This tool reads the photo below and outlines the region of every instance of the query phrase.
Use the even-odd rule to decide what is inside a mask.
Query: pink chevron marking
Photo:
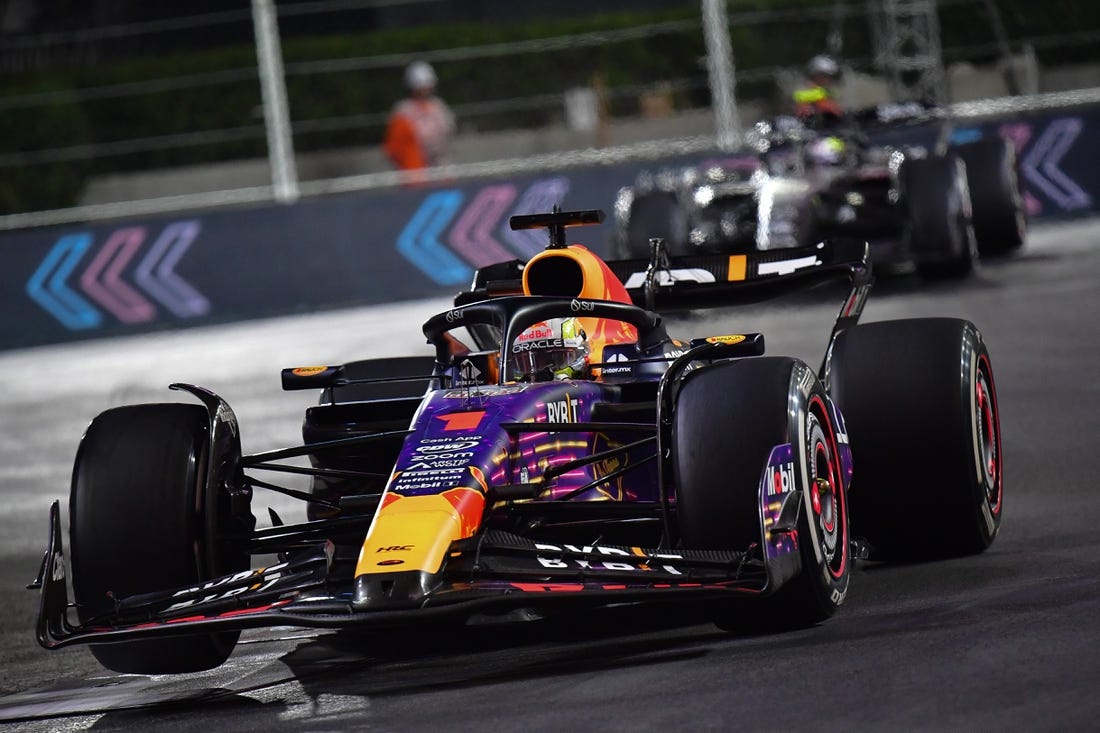
[[[998,130],[999,135],[1014,145],[1018,157],[1022,154],[1025,147],[1033,135],[1033,124],[1022,122],[1004,124]],[[1042,211],[1042,205],[1029,191],[1023,190],[1023,197],[1026,211],[1029,216],[1038,216]]]
[[[1021,153],[1033,134],[1033,129],[1031,123],[1008,123],[998,127],[998,134],[1003,138],[1012,143],[1018,153]]]
[[[492,264],[513,259],[512,255],[493,237],[492,231],[517,195],[517,188],[511,184],[502,184],[487,187],[481,190],[462,213],[452,229],[449,238],[450,245],[472,265],[479,268]]]
[[[80,278],[81,287],[90,297],[124,323],[135,323],[149,321],[156,315],[156,308],[121,279],[121,274],[144,241],[146,231],[144,227],[130,227],[116,230],[98,252]]]
[[[135,284],[181,318],[200,316],[210,312],[210,301],[175,273],[175,267],[197,237],[201,228],[200,220],[186,220],[174,222],[166,226],[160,235],[135,269],[133,279]]]

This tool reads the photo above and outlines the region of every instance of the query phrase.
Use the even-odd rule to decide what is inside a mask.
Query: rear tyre
[[[919,274],[926,279],[954,279],[968,276],[974,270],[978,257],[977,246],[971,221],[971,205],[964,165],[955,157],[932,157],[906,161],[901,170],[902,188],[907,211],[906,234],[909,249]]]
[[[648,259],[650,255],[649,238],[662,238],[666,241],[669,254],[675,256],[685,254],[688,227],[685,216],[675,193],[666,191],[652,191],[635,195],[631,203],[630,210],[624,233],[625,241],[621,247],[622,257]]]
[[[216,545],[207,528],[216,526],[216,502],[204,495],[209,418],[204,407],[182,404],[152,404],[121,407],[104,412],[93,420],[82,439],[75,462],[70,501],[70,534],[74,592],[78,616],[82,624],[114,610],[112,598],[187,586],[250,567],[248,555]],[[141,674],[188,673],[217,667],[228,658],[240,634],[235,631],[90,646],[92,653],[102,665],[117,672]]]
[[[806,364],[784,357],[762,357],[715,364],[687,375],[677,397],[672,444],[673,479],[677,490],[677,513],[683,547],[690,549],[743,550],[763,544],[759,494],[773,447],[791,445],[796,488],[803,495],[797,530],[802,571],[772,595],[749,603],[724,603],[716,606],[715,623],[728,630],[797,628],[813,625],[833,615],[846,596],[851,565],[846,492],[840,464],[836,430],[824,390]],[[798,385],[811,385],[804,392]]]
[[[981,552],[991,544],[999,529],[1003,508],[1002,456],[998,406],[990,358],[979,332],[970,322],[956,319],[914,319],[861,325],[843,332],[834,346],[830,368],[833,396],[845,420],[855,464],[851,516],[855,533],[868,539],[876,560],[913,560],[967,555]]]
[[[1025,242],[1027,225],[1025,208],[1019,185],[1015,147],[1003,138],[991,137],[956,147],[952,150],[965,164],[973,210],[973,225],[979,251],[983,255],[1005,255],[1021,247]]]

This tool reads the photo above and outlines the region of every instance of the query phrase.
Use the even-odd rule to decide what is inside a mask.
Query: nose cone
[[[357,610],[394,610],[420,607],[432,590],[438,585],[439,581],[433,574],[417,570],[398,572],[362,575],[355,579],[352,605]]]

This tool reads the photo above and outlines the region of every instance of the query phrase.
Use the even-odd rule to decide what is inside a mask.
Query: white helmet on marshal
[[[837,78],[840,73],[840,68],[837,62],[829,55],[822,54],[813,57],[807,64],[806,74],[811,77],[818,76],[824,76],[833,78]]]
[[[437,83],[437,76],[432,66],[427,62],[418,60],[410,64],[405,71],[405,82],[407,87],[412,90],[416,90],[434,88]]]

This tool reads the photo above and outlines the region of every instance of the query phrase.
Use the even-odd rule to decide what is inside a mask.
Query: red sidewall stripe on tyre
[[[832,457],[829,463],[829,479],[832,483],[837,497],[836,521],[840,522],[842,527],[841,536],[838,540],[840,544],[841,561],[840,565],[835,571],[830,563],[825,564],[831,577],[835,580],[841,579],[847,570],[849,539],[849,531],[846,516],[846,493],[839,470],[839,451],[835,431],[823,400],[818,395],[814,395],[809,398],[808,409],[812,410],[817,405],[817,418],[823,422]]]
[[[993,444],[995,455],[994,492],[995,500],[990,502],[987,495],[986,501],[994,518],[1000,515],[1003,493],[1003,473],[1000,425],[998,403],[991,365],[987,355],[979,355],[978,372],[979,379],[983,374],[988,385],[988,399],[992,401],[991,414],[991,425],[993,432]],[[980,380],[975,389],[981,384]],[[977,393],[973,398],[977,400]]]

